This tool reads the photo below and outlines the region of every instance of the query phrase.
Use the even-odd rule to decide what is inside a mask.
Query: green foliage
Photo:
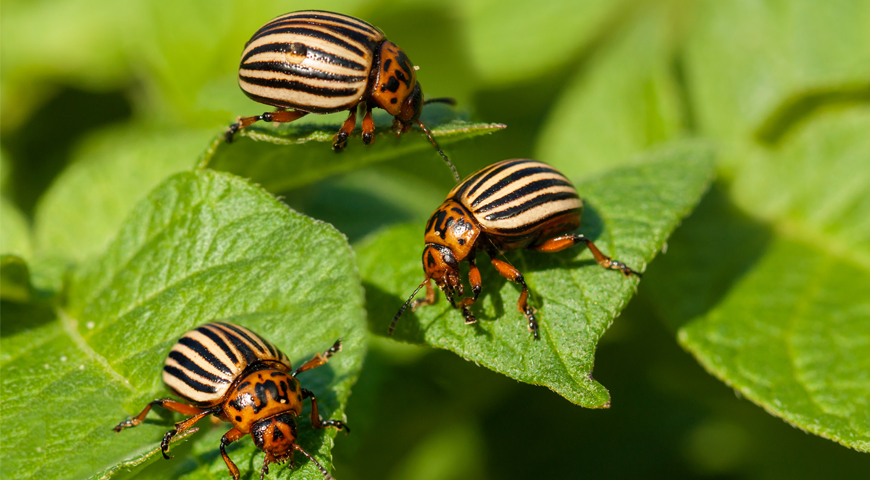
[[[732,217],[719,205],[711,205],[708,213],[676,235],[670,246],[685,254],[665,259],[661,267],[671,281],[652,285],[656,301],[665,315],[680,326],[679,340],[711,371],[749,398],[797,426],[862,451],[870,451],[870,402],[866,372],[870,362],[870,326],[866,321],[870,308],[870,287],[867,208],[870,204],[870,173],[865,167],[870,148],[866,133],[870,127],[870,111],[864,109],[825,116],[798,129],[773,151],[759,149],[753,154],[759,161],[751,168],[741,170],[732,187],[756,214],[770,220],[765,223]],[[717,223],[704,218],[711,214],[721,218]],[[723,258],[722,251],[734,252]],[[731,285],[723,293],[722,284]]]
[[[535,341],[525,327],[525,318],[515,308],[519,292],[516,286],[502,279],[481,259],[483,293],[474,311],[480,322],[472,326],[465,325],[461,315],[443,299],[435,305],[407,312],[395,331],[396,338],[416,343],[424,343],[453,351],[465,358],[521,381],[546,386],[575,403],[590,408],[608,407],[610,400],[607,390],[592,378],[595,347],[607,328],[627,303],[637,285],[637,278],[627,279],[617,272],[603,269],[595,263],[588,249],[577,248],[556,254],[549,254],[519,251],[505,255],[523,274],[532,292],[531,302],[537,311],[541,340]],[[584,210],[586,222],[579,231],[597,242],[604,252],[641,271],[663,246],[670,233],[695,205],[708,186],[712,175],[713,163],[709,152],[702,148],[682,146],[653,154],[633,166],[616,169],[596,179],[576,184],[586,202]],[[370,330],[383,334],[398,309],[423,278],[420,264],[421,236],[425,221],[392,228],[363,243],[358,250],[360,269],[366,287]]]

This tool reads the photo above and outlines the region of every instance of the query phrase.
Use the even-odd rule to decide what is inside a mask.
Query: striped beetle
[[[173,393],[191,403],[192,405],[170,399],[153,400],[136,416],[122,422],[113,429],[117,432],[141,424],[152,407],[157,406],[189,416],[165,434],[161,446],[164,458],[169,459],[168,450],[170,440],[210,414],[232,423],[233,427],[221,439],[220,452],[234,480],[239,480],[239,470],[226,453],[225,447],[250,433],[256,446],[267,454],[261,472],[261,480],[268,472],[268,465],[289,460],[292,468],[294,451],[299,451],[317,466],[326,479],[332,479],[326,469],[296,443],[297,433],[295,418],[302,414],[303,399],[309,398],[311,402],[311,426],[316,429],[332,427],[349,432],[348,428],[342,421],[321,419],[314,394],[301,386],[295,375],[299,373],[325,364],[332,355],[342,349],[340,339],[323,354],[318,354],[290,374],[292,367],[286,355],[271,343],[246,328],[224,322],[214,322],[199,327],[183,335],[171,350],[163,368],[163,381]]]
[[[244,93],[255,101],[277,107],[277,111],[249,117],[241,117],[226,130],[225,139],[230,143],[237,131],[261,120],[269,122],[291,122],[311,113],[324,114],[350,110],[349,115],[336,135],[333,144],[333,150],[342,151],[356,124],[357,109],[366,111],[362,123],[362,139],[367,146],[374,141],[375,126],[372,117],[373,107],[382,108],[394,117],[393,128],[399,136],[417,124],[450,168],[457,182],[460,178],[455,168],[440,148],[429,130],[419,119],[423,105],[436,102],[454,104],[453,99],[440,98],[423,101],[422,90],[416,78],[416,69],[404,51],[387,39],[380,29],[360,19],[336,13],[312,10],[288,13],[272,20],[259,29],[248,42],[242,54],[239,70],[239,84]]]
[[[388,333],[392,335],[397,321],[409,305],[412,309],[435,302],[436,296],[430,281],[435,281],[453,307],[462,310],[467,325],[477,321],[469,309],[481,293],[481,278],[475,262],[477,250],[485,251],[499,274],[520,286],[522,290],[516,306],[528,321],[528,327],[535,339],[539,339],[537,322],[534,311],[528,304],[528,288],[521,272],[507,262],[496,257],[503,252],[523,248],[544,252],[558,252],[582,242],[589,248],[598,264],[606,268],[620,270],[626,277],[640,274],[620,262],[602,254],[592,241],[582,235],[566,233],[579,227],[583,203],[569,180],[550,166],[533,160],[513,159],[496,163],[474,173],[452,189],[444,202],[435,212],[426,224],[422,260],[426,279],[417,287],[392,320]],[[464,298],[459,266],[461,261],[468,261],[470,266],[468,277],[473,296]],[[410,302],[424,285],[427,293],[425,298]]]

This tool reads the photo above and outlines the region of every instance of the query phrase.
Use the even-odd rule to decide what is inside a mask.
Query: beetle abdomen
[[[258,102],[316,113],[329,113],[350,109],[365,95],[375,53],[386,37],[379,29],[364,21],[348,16],[322,11],[299,11],[277,17],[258,30],[248,43],[242,55],[239,73],[239,85],[249,97]]]
[[[582,203],[576,191],[568,179],[547,164],[531,160],[515,159],[496,163],[473,174],[454,188],[448,195],[467,207],[484,230],[491,234],[508,237],[522,237],[541,231],[550,222],[573,224],[579,225],[580,212]]]
[[[250,330],[239,326],[221,322],[214,322],[199,327],[183,335],[170,352],[164,366],[163,379],[167,386],[182,398],[201,406],[213,406],[221,401],[238,375],[250,365],[257,362],[270,361],[285,365],[287,372],[292,368],[287,356],[272,344]]]

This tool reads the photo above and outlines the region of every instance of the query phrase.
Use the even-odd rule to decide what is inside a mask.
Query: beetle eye
[[[448,252],[443,254],[442,257],[445,263],[454,268],[458,268],[458,264],[452,254]]]

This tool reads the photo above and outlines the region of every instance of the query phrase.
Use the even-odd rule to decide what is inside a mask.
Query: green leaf
[[[25,302],[30,300],[32,295],[32,289],[29,269],[25,260],[18,256],[3,253],[0,257],[0,299],[21,302]]]
[[[200,166],[217,170],[228,171],[253,180],[271,192],[281,192],[307,184],[334,174],[393,159],[402,156],[414,157],[415,161],[430,161],[444,163],[424,135],[416,129],[397,140],[389,130],[390,120],[380,114],[376,118],[376,139],[372,145],[364,146],[358,136],[359,130],[349,141],[346,151],[336,154],[331,153],[331,143],[341,124],[299,124],[295,122],[285,126],[275,127],[252,126],[240,131],[232,144],[217,142],[202,158]],[[445,148],[459,141],[494,132],[506,128],[503,124],[470,123],[442,115],[435,117],[427,113],[423,120],[441,147]],[[450,170],[444,165],[445,176],[450,176]]]
[[[836,91],[855,84],[867,84],[870,69],[870,3],[850,0],[838,0],[823,2],[805,1],[729,1],[705,0],[696,4],[690,33],[685,43],[685,59],[686,75],[697,123],[705,134],[727,140],[748,140],[758,128],[774,128],[766,122],[784,104],[806,95],[816,95],[821,91]],[[802,117],[788,117],[780,120],[794,125]]]
[[[0,459],[9,478],[79,478],[123,464],[154,448],[170,426],[169,416],[149,415],[149,422],[117,434],[110,429],[120,421],[140,411],[149,400],[168,396],[159,375],[169,347],[187,330],[209,321],[224,320],[247,326],[274,342],[296,365],[343,337],[345,348],[324,367],[300,375],[302,383],[317,394],[323,417],[339,418],[362,363],[365,334],[361,291],[352,253],[342,235],[329,226],[288,210],[269,194],[231,175],[207,171],[174,175],[159,186],[135,207],[104,254],[83,265],[75,274],[67,294],[68,302],[40,325],[31,314],[9,315],[4,304],[2,382],[3,414],[0,425],[5,435]],[[304,433],[300,444],[327,467],[334,432]],[[213,438],[229,429],[226,424],[210,430],[207,422],[200,426],[209,442],[195,461],[225,469]],[[230,452],[245,476],[259,470],[263,456],[257,453],[252,462],[249,438]],[[322,478],[311,462],[300,462],[301,478]],[[191,460],[179,458],[160,468],[174,468]],[[299,431],[310,430],[303,419]],[[39,408],[33,408],[33,398],[39,398]]]
[[[559,167],[564,174],[574,177],[607,170],[631,160],[632,156],[657,143],[672,140],[681,134],[684,129],[678,85],[670,74],[670,50],[669,35],[671,26],[667,21],[666,10],[658,8],[646,8],[642,14],[608,44],[593,55],[587,68],[582,69],[570,80],[561,96],[557,99],[537,140],[535,158],[563,160]]]
[[[534,341],[525,326],[525,318],[515,309],[519,289],[498,276],[491,267],[481,264],[484,291],[474,310],[480,321],[472,326],[465,325],[459,312],[452,310],[443,298],[434,305],[407,312],[398,325],[394,338],[414,343],[424,343],[453,351],[463,357],[523,382],[547,386],[574,403],[591,408],[607,407],[610,401],[608,391],[591,377],[596,344],[634,292],[638,281],[598,267],[587,249],[573,249],[556,255],[522,251],[510,253],[506,256],[524,275],[531,290],[531,304],[537,309],[542,339]],[[579,231],[595,240],[603,251],[641,271],[663,246],[671,232],[698,201],[710,182],[713,162],[708,149],[690,144],[675,147],[648,155],[635,165],[612,170],[598,179],[575,183],[585,201],[585,222]],[[388,229],[358,247],[360,270],[366,287],[370,329],[383,335],[399,307],[423,278],[419,260],[424,221]]]
[[[91,476],[90,480],[109,480],[107,479],[120,480],[126,478],[133,478],[152,461],[162,457],[161,446],[157,445],[144,453],[127,460],[121,462]],[[194,427],[190,429],[173,436],[170,442],[170,449],[176,448],[178,443],[199,431],[199,427]]]
[[[496,0],[460,1],[457,6],[467,20],[468,48],[477,76],[492,84],[501,84],[530,78],[557,67],[576,54],[598,34],[606,30],[611,17],[618,15],[624,2],[616,0],[585,2],[567,0],[539,2],[525,0],[512,2],[507,9],[504,3]]]
[[[33,293],[30,278],[30,272],[26,260],[32,257],[32,243],[30,226],[28,221],[18,208],[4,196],[0,196],[0,218],[2,218],[2,228],[0,228],[0,298],[19,302],[28,301]],[[4,165],[3,170],[5,174],[6,167]]]
[[[214,133],[206,130],[159,131],[140,125],[130,125],[104,130],[86,139],[83,144],[73,155],[71,164],[56,180],[37,205],[34,226],[37,247],[41,254],[50,254],[76,261],[81,261],[104,250],[109,241],[133,206],[153,188],[171,174],[192,168],[193,160]]]
[[[2,217],[3,228],[0,231],[0,253],[5,254],[13,254],[23,258],[30,258],[32,255],[33,245],[31,229],[29,222],[22,212],[9,200],[4,196],[0,198],[0,217]]]
[[[670,244],[674,252],[653,268],[648,278],[654,304],[679,329],[679,340],[713,374],[768,411],[805,430],[862,451],[870,451],[870,323],[870,165],[867,161],[870,156],[870,109],[862,108],[820,115],[790,134],[777,149],[755,147],[745,163],[752,166],[737,171],[727,199],[720,193],[717,200],[699,209]]]

